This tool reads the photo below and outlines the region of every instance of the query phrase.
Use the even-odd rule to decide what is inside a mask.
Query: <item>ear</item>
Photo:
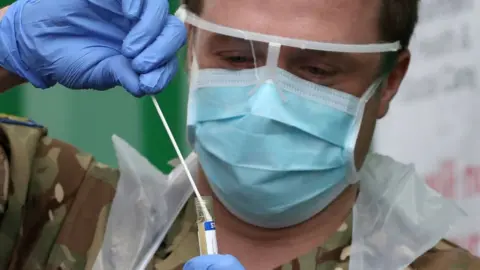
[[[379,119],[384,117],[387,113],[389,109],[390,103],[393,99],[397,93],[400,86],[407,72],[410,62],[411,56],[410,52],[407,48],[399,54],[394,67],[387,78],[380,92],[380,104],[378,108],[377,118]]]

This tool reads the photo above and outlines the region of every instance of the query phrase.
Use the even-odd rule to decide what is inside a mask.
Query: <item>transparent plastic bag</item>
[[[416,174],[413,166],[409,166],[398,163],[387,157],[372,154],[367,159],[364,167],[360,173],[360,182],[361,186],[359,196],[353,210],[353,234],[350,264],[350,270],[393,270],[404,269],[417,258],[426,252],[444,238],[457,221],[466,216],[465,212],[452,201],[445,198],[431,188]]]
[[[118,161],[120,176],[115,197],[112,204],[102,247],[93,268],[95,270],[126,269],[144,269],[153,256],[180,211],[192,193],[192,189],[183,169],[178,167],[166,176],[120,137],[114,135],[112,138]],[[196,169],[196,157],[193,153],[186,161],[191,169]]]

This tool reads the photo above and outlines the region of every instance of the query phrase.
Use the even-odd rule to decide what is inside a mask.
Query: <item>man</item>
[[[365,1],[315,1],[299,0],[295,2],[207,0],[187,3],[188,8],[209,22],[237,29],[236,34],[248,31],[289,38],[347,44],[370,44],[400,40],[403,49],[395,55],[395,61],[384,61],[381,54],[350,58],[345,69],[321,62],[297,67],[297,62],[288,63],[289,52],[302,52],[295,49],[284,49],[276,55],[277,64],[262,60],[275,59],[264,55],[263,45],[268,45],[268,53],[275,53],[275,42],[260,44],[253,39],[249,47],[242,46],[233,50],[218,47],[225,39],[209,42],[212,32],[190,24],[190,56],[192,76],[209,74],[208,69],[259,71],[257,75],[265,75],[278,87],[275,73],[269,73],[275,65],[301,78],[301,84],[330,93],[325,87],[340,89],[347,94],[335,93],[343,98],[363,97],[367,89],[376,89],[361,114],[362,123],[355,149],[355,166],[365,171],[376,159],[366,158],[376,120],[384,116],[407,70],[410,57],[407,47],[416,21],[418,1],[369,0]],[[245,185],[245,180],[257,179],[256,173],[243,174],[229,157],[264,145],[251,141],[235,140],[242,130],[237,129],[231,135],[221,137],[229,127],[211,120],[200,122],[195,114],[207,111],[200,92],[199,79],[193,78],[193,89],[199,88],[198,94],[193,94],[197,109],[191,109],[190,135],[198,153],[201,166],[197,181],[201,194],[211,198],[210,208],[215,216],[220,253],[233,255],[199,256],[195,208],[192,200],[185,205],[151,264],[156,269],[348,269],[352,236],[352,208],[358,196],[358,185],[342,186],[341,193],[306,214],[297,210],[299,216],[285,219],[284,214],[289,211],[270,211],[271,201],[258,204],[262,197],[256,196],[266,182],[277,183],[267,176],[254,185]],[[3,191],[3,213],[0,231],[1,240],[0,264],[5,269],[87,269],[92,266],[102,241],[110,203],[114,195],[118,172],[94,162],[91,156],[79,153],[72,147],[44,136],[44,131],[31,122],[8,119],[12,124],[3,124]],[[132,73],[124,58],[134,58],[145,46],[126,57],[119,46],[134,23],[122,21],[118,14],[127,13],[115,1],[97,5],[93,2],[84,17],[95,21],[99,12],[113,17],[110,27],[116,23],[124,27],[112,43],[116,49],[109,51],[124,64],[122,74],[108,68],[101,76],[81,76],[88,70],[77,61],[63,61],[66,57],[52,39],[46,39],[43,31],[61,38],[63,29],[40,28],[39,22],[64,22],[56,25],[83,26],[73,15],[70,20],[64,15],[83,14],[85,1],[73,1],[73,5],[45,0],[38,2],[24,1],[22,15],[30,21],[19,24],[17,12],[9,17],[20,31],[13,31],[18,48],[11,49],[12,55],[2,66],[30,81],[38,79],[37,86],[44,88],[58,81],[72,88],[89,87],[103,89],[120,84],[137,96],[158,90],[167,80],[153,80],[150,88],[142,86],[142,74],[148,74],[168,61],[158,59],[170,50],[161,46],[152,46],[156,51],[143,59],[142,64],[151,62],[148,68],[141,69],[132,62]],[[412,269],[478,269],[480,262],[467,252],[447,242],[443,241],[409,264]],[[295,169],[285,171],[292,164],[303,168],[326,155],[328,149],[307,151],[301,144],[293,151],[304,154],[277,167],[277,180],[295,180],[287,175]],[[256,97],[255,103],[277,91],[285,99],[267,99],[257,113],[267,114],[263,109],[274,103],[279,118],[283,103],[287,107],[298,99],[289,92],[262,86],[246,95]],[[226,95],[217,92],[218,96],[209,96],[214,107],[226,97],[225,109],[239,108],[245,93]],[[286,128],[270,123],[257,131],[272,135],[264,143],[284,138]],[[270,159],[274,165],[283,148],[293,148],[290,144],[255,152]],[[92,28],[90,33],[74,39],[78,44],[94,35],[105,37],[108,33]],[[228,150],[226,139],[251,145],[233,152]],[[26,2],[49,8],[46,17],[34,13]],[[304,196],[301,185],[289,185],[290,193]],[[313,124],[331,121],[320,113],[320,119],[304,119]],[[248,156],[246,161],[258,166],[260,156]],[[250,188],[251,194],[230,187],[236,184],[237,180],[242,188]],[[288,193],[281,193],[279,202],[294,200]],[[94,67],[112,55],[89,62]],[[294,140],[289,143],[317,141],[302,135],[304,140]],[[387,74],[380,84],[372,84],[379,75]],[[293,111],[306,107],[316,111],[305,101]],[[123,7],[139,7],[141,3],[131,2]],[[256,203],[247,209],[242,208],[249,200]],[[268,133],[270,127],[276,128],[278,136]],[[230,199],[223,193],[222,188],[230,189]],[[237,121],[248,131],[247,121]],[[247,194],[244,199],[235,201],[234,197]],[[97,50],[76,59],[86,59]],[[317,184],[307,186],[311,190],[317,190]],[[330,179],[313,174],[324,182]],[[276,191],[275,185],[264,192]],[[390,162],[392,169],[401,165]],[[46,49],[32,46],[41,43]],[[217,109],[211,115],[224,113]],[[288,74],[283,74],[288,78],[299,81]],[[316,159],[308,158],[320,152]],[[321,57],[329,51],[318,53]],[[248,216],[258,214],[252,220]],[[10,73],[3,78],[12,78]]]
[[[394,197],[406,188],[393,184],[401,179],[392,176],[405,172],[395,163],[374,155],[367,155],[376,120],[384,116],[408,68],[410,57],[408,46],[417,18],[418,1],[297,1],[281,4],[275,1],[230,1],[206,0],[187,2],[188,9],[199,16],[187,15],[186,23],[189,28],[190,74],[189,138],[198,155],[201,168],[197,183],[202,195],[212,197],[212,207],[215,218],[220,252],[234,255],[240,262],[231,257],[211,256],[197,258],[189,262],[186,268],[222,264],[232,269],[242,269],[239,262],[247,269],[346,269],[364,262],[363,269],[396,269],[409,265],[413,269],[473,269],[479,267],[479,260],[444,241],[428,247],[406,264],[393,264],[408,234],[403,220],[390,221],[395,209],[381,220],[361,220],[365,204],[375,205],[373,189],[386,177],[395,188],[383,190],[387,197]],[[167,263],[180,264],[198,253],[185,254],[184,249],[197,243],[185,233],[184,239],[158,267],[169,267]],[[363,189],[358,194],[358,185],[342,186],[342,182],[349,177],[346,163],[352,153],[357,171],[361,168],[360,183]],[[353,252],[356,234],[368,240],[359,247],[371,248],[373,259],[366,255],[360,261]],[[375,254],[391,254],[386,263],[376,264]],[[355,47],[350,45],[383,43],[378,46]],[[374,233],[381,232],[398,232],[398,237]],[[419,242],[424,241],[419,229],[416,233]],[[379,246],[392,251],[383,252],[374,249]],[[351,115],[362,123],[359,129]],[[394,44],[398,40],[402,47],[398,51]],[[410,201],[417,201],[409,189]],[[410,204],[400,199],[395,204]],[[386,53],[378,53],[383,44]],[[387,244],[392,238],[399,242]],[[379,207],[389,203],[387,198]]]

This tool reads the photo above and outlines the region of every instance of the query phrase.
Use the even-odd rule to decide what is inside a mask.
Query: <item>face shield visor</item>
[[[229,27],[202,18],[181,7],[176,14],[188,27],[190,32],[189,51],[189,66],[190,88],[187,125],[188,138],[196,153],[213,191],[225,207],[232,213],[246,222],[263,228],[279,228],[292,226],[301,223],[321,211],[343,192],[347,186],[358,181],[354,158],[354,151],[366,103],[379,87],[382,81],[377,73],[367,68],[381,70],[382,54],[399,50],[399,43],[356,45],[303,40],[280,36],[276,36]],[[364,80],[368,73],[371,79]]]
[[[339,146],[343,149],[341,154],[331,160],[334,166],[347,160],[354,166],[353,152],[366,103],[380,86],[382,80],[381,65],[386,55],[396,52],[401,48],[399,42],[376,44],[341,44],[297,39],[281,36],[275,36],[228,27],[208,21],[182,7],[175,14],[186,23],[190,30],[189,55],[189,67],[190,87],[188,121],[190,143],[194,145],[197,137],[194,128],[199,123],[207,121],[219,121],[238,118],[252,112],[301,130],[311,136],[320,137],[332,145]],[[270,126],[271,130],[255,130],[260,133],[279,134],[288,130]],[[270,152],[274,149],[265,149],[259,145],[254,145],[253,152]],[[339,131],[324,132],[327,127],[337,127]],[[258,166],[266,167],[271,165],[265,163],[254,161]],[[301,170],[305,167],[300,165],[290,169]],[[247,154],[251,158],[259,155],[253,153]],[[350,182],[354,183],[357,179],[350,177]],[[377,73],[367,69],[378,69]],[[371,76],[370,80],[365,80],[365,76]],[[359,81],[367,82],[362,85]]]
[[[382,83],[377,74],[365,81],[366,67],[370,66],[379,70],[383,53],[394,52],[400,49],[399,43],[356,45],[310,41],[247,31],[211,22],[192,13],[183,7],[175,14],[187,24],[190,32],[189,51],[189,62],[190,88],[187,127],[189,142],[193,146],[213,191],[230,212],[248,223],[265,228],[279,228],[292,226],[308,219],[322,210],[341,194],[348,185],[358,182],[354,159],[354,150],[366,103]]]

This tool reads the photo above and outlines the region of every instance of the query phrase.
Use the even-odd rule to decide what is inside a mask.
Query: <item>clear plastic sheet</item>
[[[387,157],[371,154],[368,158],[360,173],[360,193],[353,210],[353,234],[350,265],[351,270],[394,270],[403,269],[443,239],[458,220],[466,217],[466,213],[452,201],[448,200],[432,189],[416,174],[413,166],[401,164]]]
[[[115,149],[120,170],[120,177],[117,188],[117,192],[112,204],[104,239],[103,245],[95,263],[93,269],[98,270],[123,269],[144,269],[152,258],[176,217],[192,193],[192,189],[182,167],[178,167],[167,176],[160,171],[122,139],[114,135],[112,139]],[[193,153],[186,161],[192,173],[196,173],[196,157]]]

